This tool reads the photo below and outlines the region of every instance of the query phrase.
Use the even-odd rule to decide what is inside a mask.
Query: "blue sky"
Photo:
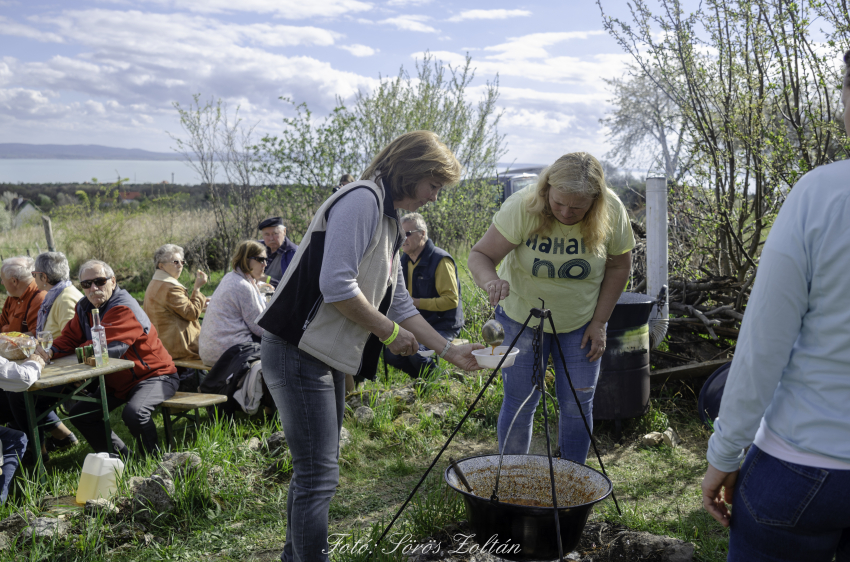
[[[608,108],[604,79],[624,74],[629,59],[603,30],[598,6],[590,0],[531,2],[408,0],[111,0],[78,1],[0,0],[0,142],[94,144],[168,152],[173,144],[166,132],[181,133],[173,102],[188,104],[194,92],[241,105],[242,116],[262,134],[279,132],[286,106],[277,99],[282,96],[306,102],[320,117],[333,107],[335,95],[350,99],[358,89],[369,90],[381,76],[395,76],[401,66],[412,70],[416,59],[427,49],[440,59],[457,65],[469,52],[478,75],[469,99],[476,100],[485,81],[499,75],[503,116],[501,131],[506,134],[509,152],[504,161],[548,163],[567,151],[586,150],[601,158],[609,147],[598,121]],[[606,0],[606,10],[623,10],[625,2]]]

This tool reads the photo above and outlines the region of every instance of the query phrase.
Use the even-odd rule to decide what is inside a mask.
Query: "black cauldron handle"
[[[505,445],[507,445],[516,418],[534,394],[535,391],[539,390],[538,386],[534,386],[531,392],[521,405],[517,412],[514,416],[512,420],[505,438]],[[497,493],[499,485],[500,475],[504,453],[504,446],[500,455],[496,479],[494,488],[490,498],[493,501],[498,502],[499,500]]]

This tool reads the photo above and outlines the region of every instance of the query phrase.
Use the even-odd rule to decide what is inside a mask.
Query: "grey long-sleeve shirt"
[[[328,217],[324,249],[324,258],[320,275],[319,284],[325,302],[330,303],[346,300],[357,296],[361,292],[356,281],[360,265],[381,217],[381,211],[376,204],[374,195],[368,189],[357,189],[341,198],[332,208]],[[399,323],[419,313],[413,305],[413,301],[404,284],[402,269],[397,267],[397,281],[392,304],[386,315],[389,319]],[[396,254],[393,259],[398,260],[400,255]]]

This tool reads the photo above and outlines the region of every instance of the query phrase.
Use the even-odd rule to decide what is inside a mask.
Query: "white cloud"
[[[354,56],[359,57],[366,57],[374,55],[374,54],[379,51],[370,47],[365,45],[355,44],[350,45],[341,45],[340,48],[346,50]]]
[[[523,108],[507,108],[502,116],[500,120],[500,126],[507,128],[523,128],[535,131],[535,133],[550,133],[559,134],[569,129],[574,123],[576,119],[575,115],[570,115],[559,112],[540,110],[531,110]]]
[[[387,25],[392,25],[402,30],[430,33],[439,33],[439,30],[424,23],[432,18],[428,16],[420,15],[403,15],[386,19],[377,22],[377,23]]]
[[[432,2],[432,0],[389,0],[387,3],[388,6],[419,6],[428,4]]]
[[[350,13],[367,11],[374,7],[371,3],[358,0],[312,0],[308,2],[301,0],[143,0],[144,2],[167,8],[177,9],[199,13],[211,13],[244,12],[262,14],[270,14],[285,19],[302,19],[314,17],[336,17]],[[120,5],[125,3],[119,0]]]
[[[53,33],[48,33],[15,21],[9,19],[0,15],[0,35],[6,35],[29,38],[44,42],[54,42],[59,43],[63,42],[62,37]]]
[[[528,16],[532,15],[532,11],[522,10],[495,9],[491,10],[473,9],[474,10],[466,10],[448,19],[449,22],[457,22],[469,20],[486,20],[505,19]]]
[[[149,112],[173,113],[172,100],[187,101],[197,92],[227,99],[251,92],[254,100],[261,105],[276,104],[279,95],[310,101],[312,109],[319,112],[331,109],[337,96],[348,97],[361,88],[369,88],[377,80],[333,68],[328,62],[305,56],[285,56],[266,49],[296,45],[333,46],[340,34],[319,28],[260,24],[229,24],[202,16],[183,14],[157,14],[134,11],[85,10],[64,12],[59,16],[34,18],[35,22],[53,31],[65,41],[82,48],[84,52],[78,56],[58,56],[39,62],[25,62],[7,57],[0,61],[0,84],[20,86],[39,91],[46,89],[89,96],[98,99],[117,99],[121,104],[147,103]]]

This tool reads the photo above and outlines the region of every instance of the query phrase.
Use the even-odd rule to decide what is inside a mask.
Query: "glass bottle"
[[[92,311],[92,326],[91,330],[92,336],[92,344],[96,365],[98,367],[108,364],[108,351],[105,330],[100,321],[99,309],[95,308]]]

